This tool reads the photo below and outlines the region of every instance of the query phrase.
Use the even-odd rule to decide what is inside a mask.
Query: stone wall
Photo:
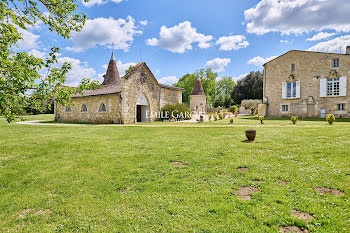
[[[198,95],[191,95],[190,98],[190,107],[191,111],[196,112],[206,112],[206,96]]]
[[[74,98],[72,99],[71,112],[66,112],[66,108],[60,104],[56,104],[55,109],[55,117],[57,121],[87,122],[96,123],[96,122],[103,123],[120,123],[120,115],[119,108],[120,94],[112,94],[110,95],[94,96],[88,97]],[[99,112],[100,107],[103,103],[106,107],[106,112]],[[87,107],[87,112],[82,112],[82,107],[84,103]]]
[[[165,105],[170,104],[182,103],[182,91],[178,90],[174,90],[166,88],[161,88],[161,95],[160,104],[162,109]]]
[[[149,110],[152,114],[160,111],[160,105],[159,100],[160,92],[160,88],[157,81],[149,70],[144,66],[140,70],[140,72],[138,72],[127,78],[129,79],[122,78],[121,82],[122,104],[122,120],[124,124],[135,123],[136,121],[136,103],[139,96],[143,93],[147,100],[149,104]],[[153,121],[157,118],[156,117],[152,117],[148,120]]]
[[[304,117],[319,117],[321,109],[325,109],[327,114],[331,113],[337,116],[350,117],[349,111],[350,93],[350,55],[299,51],[291,51],[267,63],[264,70],[264,103],[268,104],[267,112],[269,116],[278,117],[294,115]],[[320,78],[331,78],[335,76],[340,77],[347,76],[347,93],[346,97],[320,97]],[[300,81],[300,98],[296,99],[282,99],[282,82],[286,82],[290,81],[291,69],[291,64],[295,64],[295,70],[293,73],[295,81]],[[332,68],[332,60],[339,57],[340,63],[340,67],[336,68]],[[345,103],[345,111],[341,112],[337,111],[337,104]],[[289,105],[289,111],[284,113],[282,110],[282,105]]]

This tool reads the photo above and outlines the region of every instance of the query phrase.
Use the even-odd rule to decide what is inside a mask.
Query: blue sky
[[[44,56],[52,46],[61,47],[59,62],[72,62],[73,69],[68,76],[67,84],[75,85],[84,77],[90,77],[101,81],[111,54],[111,43],[115,44],[115,55],[121,74],[130,65],[142,61],[146,62],[158,80],[164,83],[171,84],[187,73],[191,73],[198,69],[211,67],[221,76],[230,76],[237,80],[250,71],[262,70],[262,64],[272,58],[293,49],[344,53],[346,45],[350,45],[350,4],[348,0],[335,0],[331,1],[317,0],[247,0],[243,1],[233,0],[146,0],[92,0],[88,5],[80,2],[80,11],[85,12],[89,19],[81,33],[72,33],[70,40],[61,38],[54,33],[48,31],[43,24],[22,33],[24,40],[20,45],[20,49],[28,51],[37,56]]]

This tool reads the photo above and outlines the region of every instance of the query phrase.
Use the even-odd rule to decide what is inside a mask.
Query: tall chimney
[[[350,55],[350,46],[347,46],[346,49],[346,54]]]

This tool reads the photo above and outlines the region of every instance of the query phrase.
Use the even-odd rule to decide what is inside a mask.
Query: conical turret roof
[[[116,62],[115,60],[113,50],[112,52],[111,59],[110,59],[106,74],[104,76],[104,80],[102,84],[103,85],[120,86],[120,78]]]
[[[191,95],[199,95],[206,96],[203,89],[199,74],[197,75],[197,79],[195,80],[194,87],[193,87]]]

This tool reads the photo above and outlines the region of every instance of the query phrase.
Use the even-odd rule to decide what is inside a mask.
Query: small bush
[[[233,121],[233,118],[230,118],[230,122],[232,125]]]
[[[264,116],[260,116],[258,117],[262,125],[263,123],[264,125]]]
[[[234,105],[230,107],[230,112],[234,113],[235,112],[239,110],[239,106],[238,105]]]
[[[161,111],[162,111],[161,117],[164,121],[164,119],[169,120],[169,119],[182,120],[187,120],[191,119],[191,112],[189,108],[186,105],[178,103],[179,104],[169,104],[164,106]]]
[[[214,117],[214,121],[217,121],[218,119],[217,115],[215,113]]]
[[[212,119],[212,114],[209,114],[209,121],[213,120]]]
[[[326,119],[329,124],[333,124],[335,120],[335,116],[332,114],[328,114],[326,117]]]
[[[221,121],[223,118],[223,114],[221,113],[219,113],[218,116]]]
[[[297,116],[293,116],[292,115],[291,120],[293,123],[294,124],[296,124],[297,120],[298,122],[298,117]]]

